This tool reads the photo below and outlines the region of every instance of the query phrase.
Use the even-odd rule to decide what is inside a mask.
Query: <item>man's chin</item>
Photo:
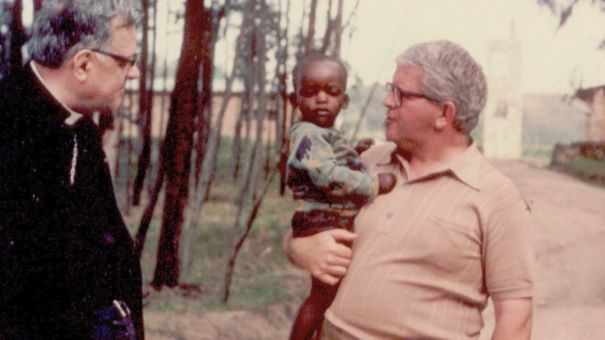
[[[390,142],[396,142],[397,138],[396,138],[395,134],[391,133],[389,133],[388,126],[385,132],[385,139]]]

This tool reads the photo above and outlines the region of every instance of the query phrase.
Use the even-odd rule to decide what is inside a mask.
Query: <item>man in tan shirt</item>
[[[386,108],[386,138],[390,143],[373,147],[362,155],[370,173],[393,172],[397,177],[397,185],[392,192],[379,197],[362,209],[355,221],[355,234],[342,230],[335,230],[306,237],[286,240],[286,248],[291,259],[323,282],[336,283],[343,277],[338,293],[326,316],[322,339],[386,339],[403,338],[476,339],[483,325],[481,314],[490,295],[494,302],[496,323],[492,339],[528,339],[531,333],[533,252],[529,235],[532,223],[528,207],[511,181],[486,162],[469,135],[485,106],[487,87],[482,69],[464,49],[450,41],[436,41],[412,46],[397,58],[397,67],[383,103]],[[354,240],[352,249],[345,245]]]

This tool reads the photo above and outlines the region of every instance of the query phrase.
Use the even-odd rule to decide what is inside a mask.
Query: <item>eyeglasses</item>
[[[136,54],[132,57],[130,58],[123,56],[115,54],[98,49],[92,49],[90,50],[110,57],[117,61],[121,68],[122,67],[128,66],[128,69],[132,67],[137,63],[138,59],[138,54]]]
[[[392,83],[388,82],[386,85],[386,90],[394,96],[395,104],[397,107],[401,106],[404,100],[409,100],[413,98],[420,98],[428,100],[438,104],[441,103],[441,100],[427,96],[423,94],[404,90]]]

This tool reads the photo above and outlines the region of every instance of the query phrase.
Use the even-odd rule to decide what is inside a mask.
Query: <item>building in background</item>
[[[572,96],[576,101],[577,106],[582,108],[585,115],[584,134],[584,141],[589,142],[605,142],[605,53],[601,50],[597,50],[585,58],[583,63],[578,66],[573,80],[575,91]]]
[[[503,39],[497,39],[490,41],[488,48],[488,62],[486,72],[488,83],[488,101],[483,116],[483,124],[482,145],[485,156],[489,158],[508,159],[517,159],[522,157],[523,117],[523,107],[521,89],[521,43],[515,36],[514,21],[511,25],[511,34],[509,38]]]

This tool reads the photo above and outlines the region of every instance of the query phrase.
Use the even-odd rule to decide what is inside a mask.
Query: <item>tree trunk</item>
[[[304,46],[305,50],[305,54],[309,54],[314,52],[315,50],[314,42],[315,30],[316,11],[317,7],[317,0],[311,0],[310,10],[309,17],[307,34]]]
[[[157,47],[157,13],[158,7],[157,5],[159,0],[154,0],[153,5],[153,12],[154,14],[153,19],[152,46],[151,50],[152,52],[149,70],[149,90],[147,106],[149,112],[150,124],[149,128],[150,134],[150,150],[148,158],[148,164],[146,174],[151,174],[153,167],[153,161],[152,157],[154,144],[153,139],[154,104],[155,94],[155,81],[157,57],[156,49]],[[153,189],[152,178],[148,178],[148,192],[151,193]]]
[[[237,179],[239,176],[241,157],[241,135],[242,121],[244,113],[244,99],[242,96],[241,100],[240,109],[237,120],[235,124],[233,143],[232,150],[233,148],[233,179]]]
[[[219,113],[216,120],[216,124],[210,131],[206,150],[206,154],[201,167],[200,179],[196,185],[193,202],[190,206],[190,212],[186,217],[182,257],[183,268],[189,268],[191,263],[192,241],[197,239],[197,226],[201,216],[204,202],[207,198],[215,173],[220,146],[222,126],[229,102],[232,96],[232,86],[235,78],[236,70],[240,57],[240,51],[236,49],[231,75],[226,78],[225,90]],[[242,33],[239,34],[238,41],[241,40]],[[243,32],[245,25],[242,25]]]
[[[282,197],[285,193],[286,183],[286,165],[288,154],[288,109],[287,78],[287,71],[288,47],[289,43],[288,36],[290,22],[289,18],[290,6],[290,0],[287,0],[285,15],[285,26],[283,36],[283,43],[279,46],[282,50],[281,54],[282,58],[277,62],[280,66],[278,74],[279,82],[278,88],[279,94],[279,102],[282,104],[277,111],[277,115],[281,118],[280,127],[280,141],[278,166],[280,171],[280,181],[279,192]]]
[[[261,18],[258,27],[254,27],[254,40],[256,43],[256,59],[257,67],[254,68],[256,78],[254,79],[258,90],[258,112],[256,112],[256,136],[253,150],[247,166],[247,172],[248,184],[242,193],[235,225],[235,230],[243,235],[235,242],[233,254],[230,258],[227,267],[224,283],[224,303],[228,301],[231,283],[236,259],[239,251],[248,234],[256,216],[264,195],[263,191],[259,191],[258,189],[263,181],[262,170],[263,166],[262,151],[263,123],[267,116],[267,102],[268,96],[265,91],[266,73],[266,40],[267,28],[266,17],[262,14],[266,13],[266,5],[264,0],[260,0],[260,7],[255,16]]]
[[[197,83],[199,74],[202,46],[202,40],[198,38],[203,34],[202,27],[199,23],[206,19],[207,13],[203,5],[203,1],[195,0],[187,0],[185,12],[185,30],[174,90],[171,97],[170,113],[162,155],[165,176],[167,181],[161,231],[157,255],[157,261],[153,279],[151,284],[154,288],[159,289],[164,286],[175,287],[178,283],[180,271],[179,254],[179,248],[183,211],[187,201],[190,169],[190,162],[193,140],[193,124],[197,109],[198,92]]]
[[[41,9],[43,2],[43,0],[35,0],[33,1],[34,5],[34,14],[35,14]]]
[[[146,239],[147,233],[149,229],[150,224],[153,218],[155,207],[159,198],[161,190],[163,185],[164,179],[164,172],[161,158],[160,156],[160,160],[157,177],[156,177],[154,186],[150,195],[149,201],[147,206],[141,218],[141,223],[140,221],[139,227],[135,236],[134,245],[135,253],[140,261],[142,255]]]
[[[152,120],[148,97],[152,96],[152,91],[148,91],[147,85],[148,71],[147,63],[149,51],[149,0],[142,0],[143,17],[142,20],[142,32],[141,63],[140,67],[141,73],[139,80],[139,110],[138,114],[140,131],[142,140],[142,145],[140,153],[138,157],[137,165],[138,165],[133,187],[132,204],[138,206],[142,189],[150,161],[151,147],[151,128]]]
[[[355,141],[362,122],[365,117],[366,114],[370,104],[378,87],[378,83],[374,83],[363,106],[358,120],[354,130],[350,139],[351,142]]]
[[[203,63],[204,77],[204,93],[206,93],[206,99],[203,104],[203,110],[206,114],[208,123],[212,122],[212,82],[214,71],[213,62],[216,42],[218,37],[218,31],[220,27],[220,21],[224,16],[226,12],[225,8],[227,5],[226,3],[221,10],[213,12],[213,18],[211,27],[211,31],[206,35],[210,37],[208,49],[209,52],[208,61]],[[208,199],[212,185],[211,185],[215,176],[215,171],[211,171],[209,180],[207,178],[208,184],[204,186],[206,187],[203,198],[205,202]],[[219,146],[222,130],[222,124],[224,117],[224,113],[221,113],[217,121],[218,129],[218,144]],[[231,84],[229,84],[229,87],[225,89],[223,100],[228,100],[224,104],[227,105],[231,96],[230,92]],[[217,152],[212,153],[211,158],[212,156],[211,164],[216,164],[218,155],[218,145],[217,147]],[[209,137],[210,130],[207,126],[204,130],[204,140],[206,144]],[[200,154],[200,161],[206,157],[202,154]],[[203,165],[200,163],[200,171],[203,170]],[[224,110],[222,107],[221,112],[226,109],[226,105]],[[238,59],[237,55],[233,58]],[[231,78],[232,78],[236,75],[233,74]]]
[[[325,54],[329,46],[333,30],[334,30],[334,21],[333,21],[331,16],[332,8],[332,0],[329,0],[328,8],[326,14],[326,26],[324,34],[322,40],[322,44],[319,50],[320,50],[321,53]]]
[[[343,29],[342,24],[343,8],[343,4],[344,0],[338,0],[338,5],[337,14],[334,20],[334,25],[333,23],[334,31],[333,30],[334,38],[334,45],[332,51],[332,56],[340,57],[341,47],[342,35]]]
[[[224,286],[224,290],[223,301],[224,303],[228,302],[233,275],[237,258],[241,249],[251,230],[256,217],[266,194],[278,169],[277,168],[273,168],[261,193],[256,199],[254,203],[250,214],[248,218],[245,222],[245,226],[244,231],[240,238],[237,241],[228,262]]]
[[[9,61],[9,73],[15,73],[20,72],[23,66],[23,58],[21,52],[21,48],[27,39],[23,25],[22,18],[22,0],[15,0],[12,9],[12,18],[10,28],[10,36]]]
[[[201,93],[198,110],[197,127],[197,136],[195,166],[195,183],[198,184],[202,164],[206,153],[206,144],[208,139],[209,129],[212,122],[212,113],[211,109],[212,97],[213,52],[214,36],[213,17],[215,13],[211,11],[211,15],[206,16],[205,20],[199,23],[203,28],[202,43],[202,52],[203,57],[201,65]]]

